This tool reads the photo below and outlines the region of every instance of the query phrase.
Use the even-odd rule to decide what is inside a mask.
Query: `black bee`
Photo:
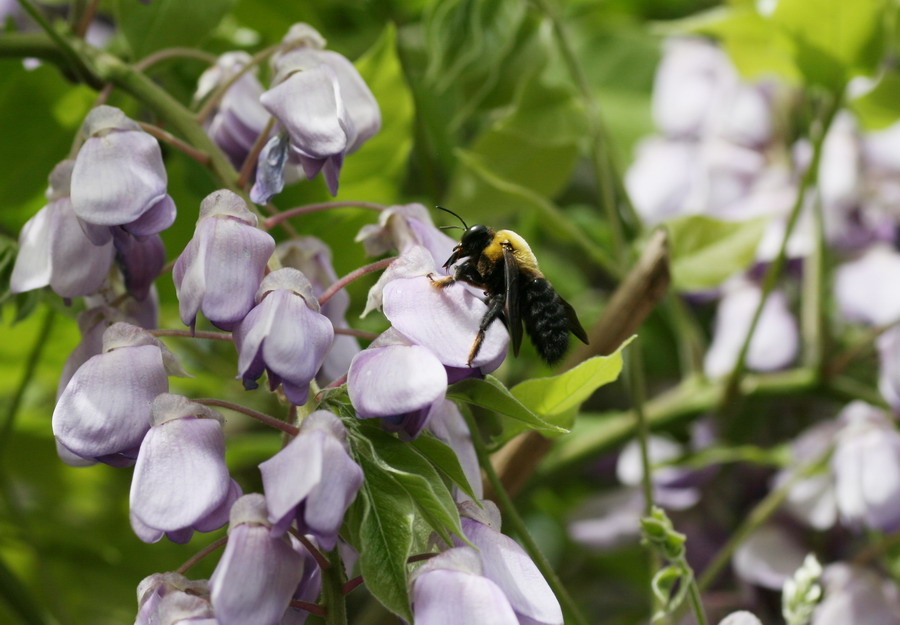
[[[457,265],[452,276],[432,281],[441,289],[458,280],[484,289],[488,309],[482,319],[468,358],[468,366],[477,357],[489,325],[498,318],[504,322],[510,334],[514,355],[518,355],[522,338],[522,323],[541,357],[549,364],[557,362],[567,350],[570,331],[584,343],[588,344],[588,338],[571,305],[560,296],[539,270],[537,261],[528,244],[521,236],[509,230],[496,231],[483,225],[467,226],[461,217],[442,207],[436,207],[457,217],[465,228],[459,243],[443,266],[445,270],[464,257],[464,262]]]

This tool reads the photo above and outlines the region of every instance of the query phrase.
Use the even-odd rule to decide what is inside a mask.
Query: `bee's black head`
[[[454,248],[453,253],[444,265],[445,269],[461,258],[476,256],[489,245],[494,235],[493,230],[484,225],[477,224],[467,228],[462,236],[458,245]]]

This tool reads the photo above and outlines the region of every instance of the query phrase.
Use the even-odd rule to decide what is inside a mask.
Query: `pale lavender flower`
[[[238,370],[246,389],[257,388],[256,381],[265,370],[268,374],[269,386],[273,391],[280,383],[289,401],[302,406],[307,400],[310,383],[319,370],[333,341],[334,331],[331,322],[319,312],[319,304],[306,277],[298,269],[282,268],[267,275],[259,286],[255,299],[256,305],[236,326],[233,333],[235,346],[239,354]]]
[[[116,310],[106,306],[99,306],[82,311],[78,316],[77,321],[82,339],[66,360],[61,373],[57,388],[56,398],[58,400],[71,378],[80,367],[90,358],[101,353],[103,346],[103,335],[107,328],[120,319],[121,315]]]
[[[125,116],[121,110],[105,105],[93,109],[85,120],[82,131],[86,139],[77,156],[71,180],[71,202],[76,215],[85,222],[98,226],[121,226],[130,233],[140,236],[155,234],[169,227],[175,219],[176,211],[172,198],[166,193],[167,177],[157,139],[142,130],[138,124]]]
[[[461,504],[461,525],[466,538],[477,548],[483,569],[483,576],[497,585],[503,592],[520,621],[532,625],[563,625],[563,616],[559,603],[545,579],[526,552],[512,539],[500,532],[500,513],[493,501],[482,501],[483,508],[479,508],[473,501]]]
[[[747,582],[774,590],[781,590],[785,583],[803,563],[806,553],[790,533],[778,525],[770,524],[758,528],[743,541],[736,550],[732,559],[732,566],[736,575]]]
[[[126,288],[137,300],[145,300],[148,296],[153,283],[165,264],[165,249],[162,240],[158,234],[140,237],[134,236],[121,228],[113,228],[112,232],[114,245],[116,250],[116,261],[122,272]]]
[[[704,360],[705,375],[715,378],[729,374],[736,362],[738,354],[748,332],[752,318],[761,298],[761,289],[750,282],[738,281],[728,286],[717,311],[712,342]],[[749,347],[746,360],[747,368],[758,371],[771,371],[785,367],[793,361],[799,349],[799,332],[796,321],[789,309],[787,299],[783,293],[776,290],[771,293],[767,299]]]
[[[66,160],[55,166],[49,178],[49,187],[46,194],[49,203],[24,225],[19,236],[19,250],[10,280],[11,293],[20,293],[49,285],[57,295],[66,298],[78,297],[95,292],[102,286],[112,265],[114,251],[111,240],[97,246],[85,235],[81,228],[69,197],[71,178],[74,161]]]
[[[602,550],[609,550],[625,544],[637,542],[640,536],[640,520],[645,510],[644,497],[638,488],[619,488],[590,498],[577,511],[568,525],[568,531],[573,540],[583,545]]]
[[[57,402],[52,419],[53,431],[58,443],[77,456],[119,466],[133,465],[139,446],[150,426],[150,404],[156,396],[168,390],[167,375],[184,375],[173,356],[159,340],[142,329],[125,323],[116,323],[108,328],[103,335],[103,353],[89,358],[74,374]]]
[[[150,412],[150,429],[142,441],[133,475],[130,496],[131,523],[136,533],[144,542],[156,542],[165,534],[172,542],[186,543],[195,531],[211,531],[226,524],[231,506],[240,495],[240,487],[230,478],[225,462],[225,438],[222,427],[224,420],[216,411],[178,395],[163,393],[154,398]]]
[[[322,240],[310,236],[297,238],[280,244],[276,248],[276,254],[284,267],[292,267],[302,272],[309,280],[313,288],[313,293],[318,299],[327,288],[337,281],[338,277],[332,265],[331,251]],[[359,342],[355,337],[343,334],[336,334],[331,348],[328,352],[316,378],[320,385],[325,385],[345,374],[353,358],[360,350]],[[321,308],[321,313],[329,319],[335,329],[350,328],[345,317],[350,304],[350,298],[345,289],[336,292]]]
[[[447,374],[440,360],[428,349],[404,342],[402,337],[392,333],[383,336],[354,358],[348,372],[348,391],[350,400],[360,418],[380,418],[389,429],[399,430],[412,439],[427,423],[430,412],[444,398],[447,387]]]
[[[257,228],[257,218],[238,195],[228,190],[219,190],[206,197],[201,204],[199,217],[193,237],[175,263],[173,273],[181,319],[186,325],[194,327],[198,311],[202,310],[205,316],[218,327],[229,330],[247,314],[254,305],[254,298],[263,276],[266,264],[276,245],[271,236]]]
[[[336,52],[324,50],[324,40],[308,25],[298,24],[285,36],[286,51],[273,58],[274,85],[260,97],[261,103],[279,122],[290,138],[289,156],[301,164],[308,179],[312,179],[321,171],[333,196],[337,193],[339,175],[345,155],[357,149],[380,129],[380,111],[373,95],[351,62]],[[263,189],[254,189],[253,201],[264,202],[269,199]]]
[[[900,620],[900,601],[896,584],[869,570],[843,563],[837,563],[825,567],[822,580],[825,589],[824,598],[814,611],[812,625],[896,625]]]
[[[761,621],[753,614],[747,611],[738,611],[730,614],[721,621],[720,620],[719,625],[762,625]]]
[[[891,246],[883,244],[870,246],[858,259],[840,265],[835,271],[835,295],[840,313],[849,321],[859,322],[876,325],[883,325],[900,320],[900,290],[884,287],[900,282],[900,254]]]
[[[891,407],[895,414],[900,413],[900,327],[894,326],[889,329],[879,336],[876,342],[879,356],[879,373],[878,384],[881,394]]]
[[[779,488],[791,479],[793,484],[789,490],[785,505],[789,512],[796,518],[816,529],[823,530],[830,528],[838,521],[838,510],[832,472],[827,470],[799,479],[795,476],[796,472],[806,465],[824,457],[835,441],[835,437],[841,426],[837,421],[825,421],[806,430],[791,443],[791,465],[777,474],[773,482],[773,488]]]
[[[263,92],[255,67],[240,76],[226,91],[206,125],[206,132],[213,140],[229,157],[236,168],[241,166],[267,123],[269,115],[258,100]],[[202,100],[244,68],[251,60],[250,55],[242,51],[224,53],[217,59],[216,63],[200,75],[194,100]]]
[[[247,494],[236,501],[231,509],[228,539],[224,552],[210,580],[210,594],[218,625],[277,625],[284,616],[292,597],[304,575],[304,557],[294,550],[286,536],[276,537],[272,535],[265,498],[260,494]]]
[[[301,424],[299,434],[277,454],[260,465],[273,536],[284,534],[295,520],[300,533],[313,535],[325,550],[333,550],[345,512],[354,499],[363,481],[363,472],[350,456],[344,426],[334,414],[324,410],[318,410],[306,417]]]
[[[413,573],[411,585],[412,609],[416,625],[456,625],[460,623],[503,625],[520,625],[519,621],[503,591],[497,584],[482,575],[482,562],[477,552],[469,547],[456,547],[430,559]]]
[[[700,490],[696,487],[699,480],[698,471],[671,466],[663,466],[652,470],[652,480],[654,491],[654,500],[658,505],[675,510],[685,509],[695,505],[700,498]],[[639,442],[635,440],[628,443],[622,450],[619,456],[616,468],[617,477],[621,483],[636,488],[641,485],[643,478],[643,467]],[[686,451],[683,446],[667,438],[651,435],[647,441],[649,458],[652,466],[674,460],[683,456]]]
[[[181,619],[198,619],[209,618],[213,624],[212,610],[209,600],[208,580],[191,580],[178,573],[168,572],[166,573],[155,573],[142,580],[137,587],[138,613],[134,625],[160,625],[177,622]],[[205,621],[191,620],[192,625],[199,625]]]
[[[415,203],[411,204],[391,206],[380,212],[377,224],[369,224],[362,227],[354,240],[362,242],[368,256],[379,256],[392,250],[396,250],[402,255],[411,245],[419,245],[425,248],[431,255],[436,272],[446,274],[442,266],[452,252],[456,242],[433,225],[430,213],[423,204]]]

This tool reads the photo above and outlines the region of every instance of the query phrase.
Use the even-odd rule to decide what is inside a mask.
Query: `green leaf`
[[[886,40],[886,25],[892,23],[893,5],[886,0],[855,0],[851,3],[844,0],[779,0],[771,19],[772,24],[783,29],[794,41],[796,62],[809,82],[826,86],[833,89],[841,89],[853,75],[872,74],[877,70],[884,55]]]
[[[194,47],[206,39],[232,7],[236,0],[204,0],[200,2],[180,0],[155,0],[148,4],[131,0],[119,0],[116,4],[117,24],[129,47],[134,58],[140,59],[157,50],[172,47]]]
[[[426,458],[442,473],[454,483],[461,488],[463,492],[474,500],[478,499],[475,494],[459,462],[458,456],[450,447],[427,432],[423,432],[420,436],[409,444]]]
[[[741,222],[727,222],[704,216],[688,216],[675,219],[666,223],[671,243],[671,272],[675,288],[684,291],[708,289],[717,286],[735,273],[746,269],[752,262],[768,222],[767,217]]]
[[[382,126],[378,133],[366,142],[358,151],[347,157],[341,176],[341,197],[366,200],[373,202],[395,203],[397,191],[406,173],[407,164],[412,145],[414,110],[413,100],[398,57],[396,47],[396,28],[390,23],[375,43],[355,64],[379,105],[382,115]]]
[[[865,95],[848,103],[857,116],[863,127],[872,131],[884,129],[892,125],[900,119],[900,73],[895,70],[885,72],[874,89]]]
[[[371,594],[387,608],[407,621],[412,622],[408,592],[407,565],[413,535],[414,505],[406,491],[386,472],[373,461],[361,455],[357,457],[366,476],[360,493],[367,501],[358,530],[361,573]]]
[[[374,462],[393,477],[410,496],[424,519],[448,543],[452,542],[448,530],[463,538],[458,510],[449,490],[435,468],[411,446],[376,428],[366,428],[366,435],[372,442],[375,453]]]
[[[476,405],[524,423],[532,429],[547,433],[564,434],[569,430],[549,423],[534,413],[525,406],[495,377],[488,375],[484,380],[471,378],[456,383],[450,386],[447,394],[448,398],[458,400],[472,405]]]
[[[622,351],[635,337],[631,337],[612,354],[607,356],[597,356],[586,360],[577,366],[557,376],[529,379],[510,389],[512,394],[533,412],[553,424],[567,428],[571,427],[570,415],[599,388],[617,379],[622,369],[623,363]]]

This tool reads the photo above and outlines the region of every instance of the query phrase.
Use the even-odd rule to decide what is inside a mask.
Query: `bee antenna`
[[[468,227],[466,223],[459,215],[452,211],[441,206],[436,206],[437,209],[441,210],[450,214],[457,218],[463,224],[464,230],[468,230]]]
[[[455,229],[466,230],[462,227],[457,225],[449,225],[445,226],[440,226],[437,228],[444,230]]]

